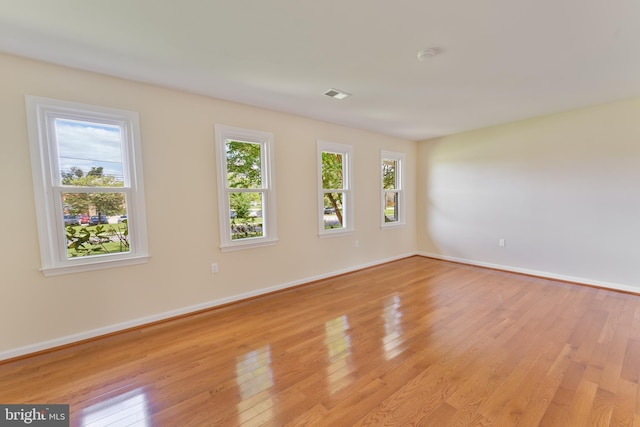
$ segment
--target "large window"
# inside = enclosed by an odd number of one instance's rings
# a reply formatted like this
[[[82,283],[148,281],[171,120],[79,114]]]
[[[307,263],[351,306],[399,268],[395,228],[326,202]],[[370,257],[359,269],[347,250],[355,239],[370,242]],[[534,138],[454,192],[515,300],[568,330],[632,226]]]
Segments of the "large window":
[[[272,168],[272,151],[273,138],[272,134],[220,125],[216,125],[216,139],[218,158],[218,176],[221,246],[222,250],[234,250],[266,245],[275,244],[277,240],[275,209],[275,191],[271,174]]]
[[[147,248],[141,153],[137,113],[31,96],[26,97],[38,225],[41,252],[42,270],[45,275],[52,275],[146,262],[148,258]]]
[[[381,171],[382,191],[381,195],[382,205],[382,226],[385,227],[404,225],[405,221],[402,169],[405,154],[387,151],[382,151],[381,156]]]
[[[351,181],[351,164],[352,150],[351,146],[322,141],[318,141],[318,156],[319,190],[318,194],[319,224],[319,233],[320,237],[335,235],[353,231],[354,227],[353,204],[353,197]]]

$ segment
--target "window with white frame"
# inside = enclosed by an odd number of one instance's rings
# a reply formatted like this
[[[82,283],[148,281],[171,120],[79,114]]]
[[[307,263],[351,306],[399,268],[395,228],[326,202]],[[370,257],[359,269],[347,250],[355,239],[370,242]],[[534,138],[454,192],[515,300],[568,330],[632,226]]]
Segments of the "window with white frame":
[[[381,223],[382,227],[387,227],[404,225],[405,221],[403,185],[403,179],[402,175],[403,171],[404,153],[400,153],[388,151],[382,151],[381,156],[381,174],[382,190],[381,194],[382,208],[382,219]]]
[[[319,176],[318,183],[319,187],[318,196],[319,228],[319,235],[322,237],[352,232],[354,228],[354,215],[353,196],[351,180],[352,146],[322,141],[317,141],[318,157],[318,172]]]
[[[275,244],[277,240],[277,230],[275,200],[275,189],[272,174],[272,155],[273,135],[269,133],[244,129],[221,125],[215,125],[218,163],[218,187],[221,249],[225,251],[242,249]]]
[[[53,275],[147,262],[148,258],[140,136],[137,113],[127,111],[26,95],[26,101],[34,187],[41,255],[42,270],[45,275]]]

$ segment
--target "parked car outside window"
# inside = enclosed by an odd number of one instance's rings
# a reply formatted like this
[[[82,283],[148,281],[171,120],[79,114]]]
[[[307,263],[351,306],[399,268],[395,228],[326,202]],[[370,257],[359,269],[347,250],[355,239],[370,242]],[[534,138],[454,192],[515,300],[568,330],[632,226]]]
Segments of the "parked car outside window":
[[[106,224],[108,223],[107,217],[105,215],[101,215],[99,220],[98,216],[91,216],[89,220],[89,225]]]
[[[76,225],[80,225],[80,223],[78,217],[74,215],[64,215],[64,220],[65,226]]]

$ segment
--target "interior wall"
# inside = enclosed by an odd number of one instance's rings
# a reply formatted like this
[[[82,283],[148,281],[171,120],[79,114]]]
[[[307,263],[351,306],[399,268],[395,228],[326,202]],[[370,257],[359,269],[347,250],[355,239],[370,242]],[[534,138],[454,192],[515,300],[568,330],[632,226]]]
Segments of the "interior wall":
[[[637,265],[640,247],[640,98],[623,101],[479,130],[421,142],[419,146],[419,212],[418,219],[419,249],[422,253],[438,257],[509,269],[633,291],[640,292],[640,270]],[[499,239],[505,239],[505,246],[499,246]]]
[[[380,150],[406,152],[406,183],[416,183],[417,143],[258,108],[6,55],[0,55],[0,113],[3,118],[0,148],[0,177],[4,185],[0,222],[3,226],[0,253],[0,338],[0,358],[24,353],[193,308],[204,307],[413,254],[417,250],[415,185],[406,186],[407,212],[406,227],[380,230]],[[147,264],[50,277],[41,274],[26,119],[25,94],[136,111],[140,116],[150,258]],[[276,194],[279,242],[276,246],[221,253],[219,241],[214,139],[214,124],[223,124],[274,133]],[[316,139],[354,145],[355,232],[347,236],[319,239],[317,227],[317,198]],[[211,262],[219,263],[219,273],[210,273]]]

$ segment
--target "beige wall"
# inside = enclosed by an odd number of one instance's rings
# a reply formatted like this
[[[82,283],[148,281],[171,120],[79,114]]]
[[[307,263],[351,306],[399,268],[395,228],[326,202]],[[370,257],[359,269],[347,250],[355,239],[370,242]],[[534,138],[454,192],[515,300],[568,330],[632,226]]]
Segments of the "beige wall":
[[[419,148],[420,177],[418,185],[419,213],[418,218],[419,250],[424,253],[451,259],[527,272],[640,292],[640,99],[633,99],[421,142]],[[501,248],[497,242],[503,237],[507,245]]]
[[[2,119],[0,150],[0,177],[4,183],[0,221],[3,226],[0,249],[0,359],[195,308],[205,306],[414,253],[417,247],[416,228],[416,196],[413,184],[407,186],[407,226],[399,229],[380,230],[379,162],[381,149],[406,152],[406,183],[416,183],[417,143],[243,105],[0,54],[0,112]],[[149,264],[45,278],[38,270],[40,266],[25,110],[25,94],[137,111],[140,115],[147,208],[148,231],[151,259]],[[279,244],[272,247],[222,253],[219,246],[214,137],[214,124],[224,124],[274,133]],[[319,239],[317,235],[316,139],[353,145],[356,230],[351,236]],[[210,263],[218,261],[220,273],[210,274]]]

